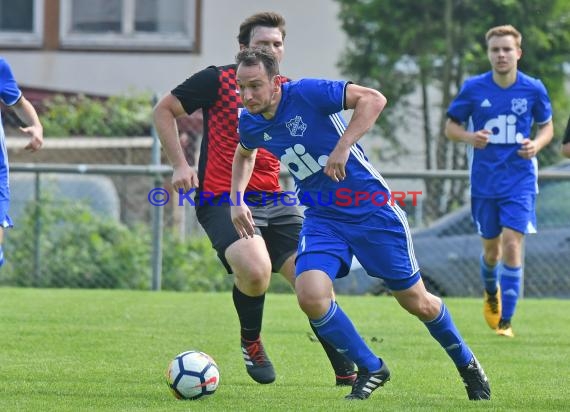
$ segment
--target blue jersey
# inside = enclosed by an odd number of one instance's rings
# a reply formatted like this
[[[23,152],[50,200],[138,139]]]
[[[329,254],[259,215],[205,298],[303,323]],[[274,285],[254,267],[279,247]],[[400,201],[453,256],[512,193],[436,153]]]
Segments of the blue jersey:
[[[546,88],[540,80],[532,78],[519,71],[515,83],[507,88],[501,88],[493,80],[491,71],[466,80],[457,96],[451,104],[447,113],[449,118],[459,123],[465,123],[468,131],[476,131],[486,129],[491,131],[489,144],[483,149],[475,149],[470,146],[468,151],[471,175],[471,194],[475,197],[493,198],[508,197],[516,194],[537,193],[537,159],[524,159],[517,154],[522,140],[531,137],[531,129],[534,123],[541,125],[550,121],[552,117],[551,103]]]
[[[8,107],[14,104],[21,98],[21,92],[16,82],[10,67],[4,59],[0,57],[0,98]]]
[[[386,197],[389,193],[388,188],[380,174],[368,161],[360,146],[356,144],[351,147],[349,158],[346,165],[346,179],[340,182],[335,182],[323,172],[329,155],[333,150],[347,125],[340,113],[344,108],[345,90],[348,83],[344,81],[333,81],[318,79],[302,79],[281,85],[282,97],[274,117],[268,121],[261,114],[251,114],[245,110],[239,120],[240,144],[248,150],[264,148],[273,154],[288,168],[294,179],[300,203],[308,207],[305,212],[307,217],[312,215],[350,221],[360,221],[379,209],[379,205],[386,205]],[[368,200],[356,201],[357,196],[375,197],[375,201]]]
[[[7,151],[4,131],[0,114],[0,144],[1,148],[0,153],[0,226],[6,227],[11,225],[11,221],[7,214],[9,205],[9,187],[8,164]],[[0,98],[8,107],[14,104],[21,98],[21,92],[18,87],[10,67],[4,59],[0,57]]]

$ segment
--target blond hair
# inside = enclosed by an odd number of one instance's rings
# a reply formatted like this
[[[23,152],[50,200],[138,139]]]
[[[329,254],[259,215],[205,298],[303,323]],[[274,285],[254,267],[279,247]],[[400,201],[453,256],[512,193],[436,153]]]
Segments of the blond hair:
[[[487,45],[491,37],[497,36],[498,37],[509,36],[509,35],[514,37],[516,43],[518,48],[521,48],[522,42],[522,35],[514,26],[510,25],[500,25],[502,26],[497,26],[490,29],[486,32],[485,38]]]

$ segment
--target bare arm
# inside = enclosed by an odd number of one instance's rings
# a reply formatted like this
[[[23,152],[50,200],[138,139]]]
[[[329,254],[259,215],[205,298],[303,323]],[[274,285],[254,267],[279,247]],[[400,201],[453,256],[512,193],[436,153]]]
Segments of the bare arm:
[[[354,109],[353,115],[346,129],[333,150],[330,155],[324,170],[324,173],[336,182],[343,180],[346,176],[345,166],[349,156],[351,146],[355,143],[371,128],[386,105],[387,99],[379,91],[372,89],[352,84],[348,84],[346,91],[346,100],[345,104],[348,109]]]
[[[485,148],[489,141],[489,136],[491,133],[491,131],[483,129],[475,132],[470,132],[465,130],[464,126],[450,119],[447,119],[444,132],[447,138],[455,142],[461,142],[469,144],[476,148],[480,149]]]
[[[234,156],[232,168],[231,191],[231,215],[232,221],[240,237],[253,237],[255,224],[250,210],[244,202],[243,196],[253,172],[257,150],[250,151],[245,149],[238,143]]]
[[[520,156],[524,158],[529,159],[537,155],[539,151],[543,149],[547,145],[551,142],[554,133],[553,122],[549,121],[547,124],[540,125],[537,133],[534,139],[530,139],[526,138],[521,142],[521,148],[517,152]]]
[[[30,142],[25,147],[25,149],[34,152],[40,149],[43,144],[43,126],[42,126],[36,111],[32,104],[22,95],[18,102],[11,106],[12,109],[18,117],[26,126],[24,127],[20,127],[20,130],[31,136]]]
[[[186,159],[180,142],[178,130],[176,123],[176,118],[186,114],[185,110],[179,100],[173,95],[169,93],[162,98],[153,109],[153,119],[155,127],[162,145],[170,162],[174,169],[172,179],[173,188],[177,191],[182,188],[185,192],[193,188],[198,187],[198,177],[195,169],[190,167]]]

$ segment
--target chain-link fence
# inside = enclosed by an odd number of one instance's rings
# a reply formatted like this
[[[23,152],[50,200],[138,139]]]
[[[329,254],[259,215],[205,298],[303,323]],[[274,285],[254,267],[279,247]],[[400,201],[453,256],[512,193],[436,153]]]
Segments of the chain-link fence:
[[[42,151],[32,154],[22,151],[26,139],[9,139],[9,155],[11,162],[11,213],[17,227],[6,231],[5,244],[7,264],[0,270],[0,284],[31,286],[203,290],[203,278],[215,277],[215,289],[231,284],[196,219],[193,207],[186,202],[179,206],[177,194],[171,193],[170,170],[153,137],[135,138],[90,138],[51,139]],[[478,260],[481,250],[480,240],[471,222],[469,207],[468,173],[462,170],[402,171],[384,171],[383,175],[408,215],[413,232],[415,252],[428,286],[441,294],[457,296],[480,295]],[[570,162],[563,162],[554,168],[542,168],[537,208],[539,233],[526,237],[525,296],[570,296],[570,191]],[[181,128],[186,133],[189,161],[195,164],[196,144],[200,133]],[[284,177],[283,186],[292,189],[291,179]],[[155,206],[167,197],[169,201],[163,206]]]
[[[13,207],[11,212],[17,226],[6,234],[7,263],[0,273],[1,284],[33,286],[158,289],[162,287],[184,289],[183,284],[191,273],[180,274],[186,270],[208,277],[208,269],[223,277],[223,271],[202,232],[196,224],[193,207],[177,205],[177,195],[166,190],[170,172],[168,167],[105,166],[49,165],[14,165],[12,176]],[[463,296],[479,295],[478,258],[481,250],[480,241],[471,222],[469,205],[460,206],[451,213],[431,222],[421,218],[430,215],[423,192],[414,190],[416,195],[401,198],[412,224],[415,251],[428,287],[442,295]],[[566,169],[543,171],[541,181],[541,191],[537,203],[539,233],[526,238],[525,296],[570,296],[570,210],[566,207],[570,199],[570,163],[566,163]],[[451,180],[462,180],[466,178],[462,172],[440,172],[429,174],[386,173],[385,178],[398,184],[392,186],[393,191],[408,193],[406,181],[411,186],[438,179],[442,185]],[[194,262],[190,267],[176,267],[188,263],[188,258]],[[155,206],[164,202],[170,196],[166,206]],[[201,242],[199,247],[192,246],[193,241]],[[368,292],[380,292],[371,287]]]
[[[404,199],[412,230],[414,250],[426,286],[435,293],[445,296],[479,296],[481,292],[479,261],[482,250],[481,241],[472,222],[468,197],[467,172],[456,171],[408,172],[383,173],[388,181],[393,183],[390,188],[398,193],[409,193],[407,187],[428,186],[435,183],[440,187],[465,185],[464,204],[459,204],[450,212],[439,217],[429,218],[438,215],[429,207],[440,207],[446,200],[439,198],[431,203],[421,188],[414,206],[412,195]],[[570,200],[570,160],[540,172],[539,189],[536,205],[538,233],[525,236],[524,288],[523,292],[526,297],[557,297],[570,298],[570,209],[567,205]],[[383,283],[366,277],[361,268],[355,268],[354,279],[343,280],[336,290],[357,292],[384,293],[386,289]]]
[[[195,217],[190,205],[178,206],[172,201],[176,197],[165,188],[165,176],[170,176],[172,170],[166,166],[137,166],[44,164],[40,165],[14,164],[11,175],[13,230],[6,230],[4,243],[6,262],[0,271],[0,285],[44,287],[153,289],[214,291],[230,289],[232,282],[219,262],[207,239],[188,225],[180,227],[180,215]]]

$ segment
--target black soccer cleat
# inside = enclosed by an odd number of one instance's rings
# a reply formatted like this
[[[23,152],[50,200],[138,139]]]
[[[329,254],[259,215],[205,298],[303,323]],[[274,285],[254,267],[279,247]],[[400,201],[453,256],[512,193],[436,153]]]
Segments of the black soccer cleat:
[[[374,373],[370,373],[365,369],[360,370],[357,372],[357,376],[353,384],[351,393],[346,396],[345,399],[350,400],[365,400],[370,396],[372,392],[382,386],[390,380],[390,373],[384,361],[380,370]]]
[[[356,372],[352,371],[351,373],[348,373],[340,375],[336,375],[336,386],[352,386],[357,376]]]
[[[458,368],[458,370],[464,383],[468,396],[469,400],[490,400],[491,396],[491,392],[487,377],[483,369],[475,357],[474,355],[468,365]]]
[[[274,368],[265,351],[260,338],[254,341],[248,341],[242,338],[241,341],[241,346],[247,373],[257,382],[263,384],[268,384],[274,382],[276,378]]]

